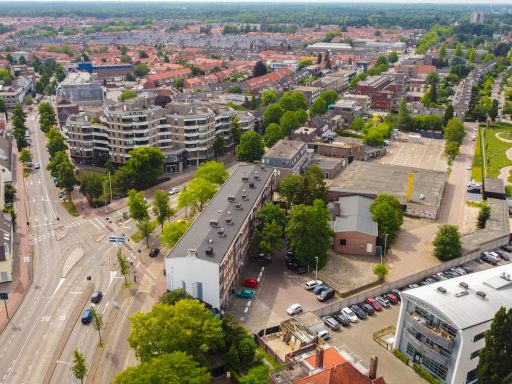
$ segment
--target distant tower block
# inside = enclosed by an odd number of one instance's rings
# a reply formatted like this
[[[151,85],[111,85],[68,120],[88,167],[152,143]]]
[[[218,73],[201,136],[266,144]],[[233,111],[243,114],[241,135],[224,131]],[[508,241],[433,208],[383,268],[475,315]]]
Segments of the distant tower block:
[[[260,25],[260,32],[268,32],[268,20],[266,14],[262,19]]]

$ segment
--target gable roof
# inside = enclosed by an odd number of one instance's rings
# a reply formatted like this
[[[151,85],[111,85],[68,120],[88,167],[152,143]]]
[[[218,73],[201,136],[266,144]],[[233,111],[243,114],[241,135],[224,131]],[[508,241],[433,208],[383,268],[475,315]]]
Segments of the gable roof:
[[[373,201],[373,199],[362,196],[355,195],[340,197],[338,200],[340,204],[340,215],[336,217],[334,225],[334,232],[358,232],[374,236],[378,236],[378,226],[376,222],[372,220],[372,216],[369,210],[369,208]]]

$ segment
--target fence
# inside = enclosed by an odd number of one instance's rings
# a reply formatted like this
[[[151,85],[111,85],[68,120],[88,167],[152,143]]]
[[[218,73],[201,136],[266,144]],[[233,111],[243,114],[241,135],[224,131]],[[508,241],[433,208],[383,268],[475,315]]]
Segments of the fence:
[[[336,302],[330,305],[312,312],[319,317],[329,315],[339,311],[343,308],[351,305],[363,302],[369,297],[377,296],[389,292],[394,289],[399,289],[418,282],[428,277],[448,269],[476,259],[480,256],[481,252],[491,250],[495,248],[500,247],[509,243],[510,234],[505,234],[484,243],[460,257],[430,268],[425,270],[395,281],[383,284],[375,288]]]
[[[395,334],[396,330],[395,326],[393,325],[392,325],[378,331],[373,334],[373,340],[383,347],[387,350],[391,350],[392,349],[392,345],[390,345],[390,344],[381,338],[384,336],[390,334]]]

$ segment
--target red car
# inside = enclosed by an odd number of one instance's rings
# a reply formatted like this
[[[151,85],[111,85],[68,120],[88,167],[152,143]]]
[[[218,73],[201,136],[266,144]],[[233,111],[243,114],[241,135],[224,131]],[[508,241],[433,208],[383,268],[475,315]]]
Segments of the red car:
[[[382,311],[383,309],[382,307],[375,298],[371,297],[366,300],[366,303],[370,305],[377,311]]]
[[[243,281],[241,285],[248,288],[252,288],[254,289],[259,287],[259,284],[257,280],[255,279],[248,279],[244,281]]]

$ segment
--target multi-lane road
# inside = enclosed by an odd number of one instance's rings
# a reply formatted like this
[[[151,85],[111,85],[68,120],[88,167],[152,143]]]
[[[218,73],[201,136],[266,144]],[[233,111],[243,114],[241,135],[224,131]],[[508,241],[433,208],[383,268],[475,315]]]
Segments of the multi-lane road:
[[[27,201],[30,230],[29,237],[34,249],[32,283],[22,303],[6,328],[0,336],[0,383],[41,383],[52,362],[52,358],[73,310],[82,293],[91,282],[94,286],[94,290],[102,290],[105,296],[97,309],[107,317],[112,308],[113,298],[113,282],[117,282],[118,292],[122,282],[114,277],[108,257],[114,254],[113,246],[108,244],[105,236],[112,232],[120,231],[122,224],[110,223],[103,218],[95,218],[71,217],[62,206],[58,196],[58,191],[46,169],[48,162],[43,133],[39,130],[36,112],[31,112],[26,119],[32,142],[31,150],[34,162],[40,162],[41,168],[33,172],[25,181],[27,189]],[[72,361],[72,352],[74,348],[80,348],[90,362],[98,343],[98,333],[91,327],[82,325],[78,319],[59,359],[51,383],[64,383],[72,381],[69,363]],[[74,264],[73,268],[66,274],[69,266]],[[89,282],[87,276],[92,277]]]

